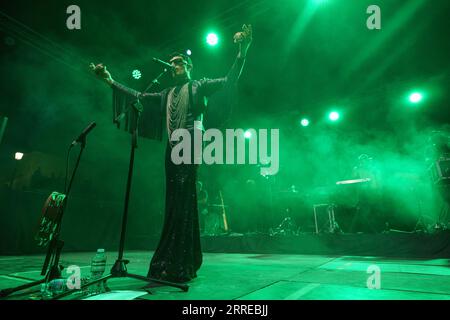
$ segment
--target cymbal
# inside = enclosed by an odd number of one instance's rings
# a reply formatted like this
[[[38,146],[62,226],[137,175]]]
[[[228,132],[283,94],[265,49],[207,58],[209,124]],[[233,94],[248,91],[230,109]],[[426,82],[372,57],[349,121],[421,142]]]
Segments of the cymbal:
[[[371,181],[371,179],[369,178],[366,178],[362,179],[356,179],[346,180],[338,181],[337,180],[336,185],[355,184],[358,183],[362,183]]]

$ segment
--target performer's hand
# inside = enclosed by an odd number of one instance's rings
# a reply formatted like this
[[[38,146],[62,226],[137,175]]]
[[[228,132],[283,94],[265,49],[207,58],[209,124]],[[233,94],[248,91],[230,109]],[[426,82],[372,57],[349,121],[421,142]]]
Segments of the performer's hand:
[[[107,72],[106,66],[105,66],[102,64],[101,63],[96,65],[93,63],[92,62],[89,66],[92,71],[100,78],[108,83],[111,83],[113,80],[108,70]]]
[[[239,32],[236,33],[233,38],[234,42],[239,44],[239,53],[241,57],[245,57],[248,49],[249,48],[252,41],[252,28],[251,24],[247,25],[244,24],[242,28],[243,31]]]

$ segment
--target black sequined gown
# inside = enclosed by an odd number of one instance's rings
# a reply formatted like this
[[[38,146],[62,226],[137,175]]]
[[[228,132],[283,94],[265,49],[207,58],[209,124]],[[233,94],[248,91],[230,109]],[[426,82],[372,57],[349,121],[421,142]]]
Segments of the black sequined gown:
[[[202,256],[200,239],[196,187],[197,171],[198,165],[192,164],[186,164],[174,165],[170,158],[171,148],[169,143],[166,148],[165,164],[166,178],[166,203],[164,223],[160,241],[151,261],[150,268],[148,276],[151,277],[176,282],[187,282],[197,276],[197,271],[200,267],[202,263]]]

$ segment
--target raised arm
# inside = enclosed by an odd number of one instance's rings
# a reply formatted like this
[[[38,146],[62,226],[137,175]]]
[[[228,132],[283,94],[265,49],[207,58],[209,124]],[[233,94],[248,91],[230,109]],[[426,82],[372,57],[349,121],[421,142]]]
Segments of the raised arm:
[[[142,93],[138,91],[128,87],[118,82],[113,79],[110,73],[107,69],[103,64],[98,64],[96,65],[92,63],[90,65],[91,70],[97,75],[97,77],[106,83],[114,89],[119,90],[119,91],[136,98],[154,97],[156,98],[161,97],[161,93]]]
[[[243,25],[242,31],[235,34],[233,38],[234,43],[238,44],[238,54],[234,63],[226,77],[214,79],[206,79],[200,80],[201,91],[204,96],[208,96],[219,90],[221,88],[226,84],[235,84],[238,80],[242,72],[245,61],[246,55],[252,41],[252,29],[251,25]]]

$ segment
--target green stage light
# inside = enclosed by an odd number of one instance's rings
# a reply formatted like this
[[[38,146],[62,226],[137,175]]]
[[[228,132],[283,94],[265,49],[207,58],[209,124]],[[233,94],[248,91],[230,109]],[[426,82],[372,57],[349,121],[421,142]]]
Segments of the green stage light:
[[[209,33],[206,38],[206,40],[208,44],[208,45],[212,46],[216,46],[218,43],[218,38],[217,34],[213,33]]]
[[[305,118],[301,120],[300,123],[303,127],[309,126],[310,123],[308,119]]]
[[[331,112],[330,111],[329,118],[332,121],[337,121],[340,117],[339,113],[335,111]]]
[[[409,101],[412,103],[416,103],[414,104],[421,102],[423,98],[423,95],[421,93],[417,92],[414,92],[409,95]]]
[[[190,56],[192,53],[192,52],[189,48],[187,51],[186,49],[186,54]]]
[[[245,131],[244,136],[246,139],[252,138],[251,137],[252,135],[250,131]]]
[[[136,69],[132,71],[132,75],[134,79],[140,79],[142,75],[140,71]]]

